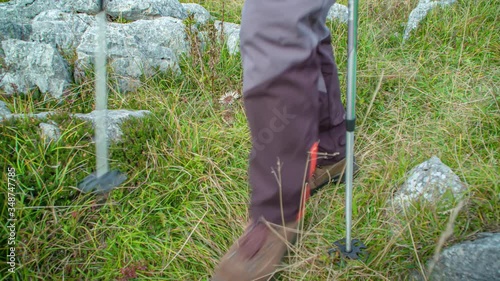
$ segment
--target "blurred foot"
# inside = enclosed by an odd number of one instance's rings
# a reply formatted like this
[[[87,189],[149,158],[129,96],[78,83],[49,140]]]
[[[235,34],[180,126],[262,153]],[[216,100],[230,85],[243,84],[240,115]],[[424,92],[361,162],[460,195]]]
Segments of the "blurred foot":
[[[292,222],[285,225],[285,227],[270,223],[262,219],[249,225],[242,236],[235,242],[221,260],[213,276],[210,281],[238,281],[267,280],[274,274],[288,248],[296,238],[298,222]]]

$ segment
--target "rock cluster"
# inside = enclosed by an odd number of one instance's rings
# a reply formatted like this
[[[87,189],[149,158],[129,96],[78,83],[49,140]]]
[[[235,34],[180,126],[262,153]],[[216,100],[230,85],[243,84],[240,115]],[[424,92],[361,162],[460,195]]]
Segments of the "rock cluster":
[[[77,82],[90,74],[95,51],[97,27],[95,16],[98,12],[97,1],[89,0],[14,0],[0,4],[0,88],[7,94],[26,93],[35,88],[57,99],[63,98],[64,90],[76,80]],[[188,52],[189,46],[185,31],[184,21],[191,12],[197,24],[207,23],[211,18],[209,13],[199,4],[182,4],[176,0],[147,0],[143,1],[121,0],[105,1],[105,9],[109,19],[114,19],[106,27],[107,51],[110,66],[113,70],[111,79],[118,81],[118,90],[126,92],[135,90],[138,86],[140,77],[152,75],[155,71],[178,70],[178,60],[180,55]]]
[[[5,3],[0,3],[0,88],[7,94],[26,93],[35,87],[57,99],[63,98],[64,90],[74,82],[79,82],[89,74],[95,51],[95,40],[97,29],[95,15],[99,12],[98,1],[90,0],[12,0]],[[184,20],[191,14],[197,25],[208,23],[212,18],[209,12],[200,5],[192,3],[181,3],[177,0],[106,0],[105,5],[106,14],[115,21],[108,24],[106,33],[109,63],[113,71],[113,80],[117,82],[117,90],[125,92],[137,89],[141,77],[147,77],[158,71],[172,70],[178,72],[178,61],[180,54],[188,54],[189,44],[186,36]],[[432,8],[452,4],[457,0],[421,0],[410,15],[403,38],[409,38],[411,31],[417,28],[419,23]],[[239,24],[215,22],[215,28],[224,35],[230,55],[239,53]],[[348,19],[348,7],[335,3],[328,13],[328,19],[346,23]]]
[[[12,0],[0,4],[0,90],[9,95],[16,93],[29,93],[33,88],[56,99],[63,99],[65,91],[75,82],[80,82],[91,75],[96,46],[95,40],[98,29],[95,16],[99,11],[98,0]],[[141,78],[150,76],[159,71],[168,71],[179,72],[178,60],[181,55],[189,53],[189,40],[187,40],[185,21],[189,17],[194,20],[195,25],[193,30],[197,31],[199,26],[214,20],[206,9],[195,3],[181,3],[177,0],[105,0],[105,10],[110,21],[106,26],[106,40],[108,64],[112,70],[110,79],[116,82],[117,90],[124,92],[133,91],[139,87]],[[408,37],[431,8],[452,4],[456,0],[440,0],[433,2],[429,0],[421,0],[416,9],[411,13],[404,38]],[[240,26],[233,23],[214,21],[214,26],[224,40],[230,54],[238,54]],[[346,23],[348,19],[348,7],[335,3],[328,13],[328,19]],[[6,103],[0,102],[0,119],[28,116],[45,119],[51,112],[20,114],[11,114]],[[40,126],[46,132],[57,132],[48,124]],[[113,138],[119,138],[119,133],[114,129]],[[57,137],[56,133],[43,134]],[[91,117],[82,115],[83,119],[87,120]]]
[[[64,98],[65,91],[75,82],[80,82],[92,73],[96,47],[95,37],[98,32],[96,16],[99,12],[98,1],[92,0],[12,0],[5,3],[0,3],[0,88],[5,94],[28,93],[34,88],[59,100]],[[137,89],[141,77],[153,75],[156,71],[179,71],[178,58],[189,51],[189,44],[186,36],[184,20],[191,14],[197,27],[208,23],[212,19],[209,12],[198,4],[182,4],[177,0],[146,0],[142,1],[124,0],[107,0],[105,4],[105,10],[109,20],[106,26],[106,39],[108,63],[112,70],[110,79],[117,81],[117,90],[127,92]],[[108,132],[110,140],[119,141],[121,134],[120,125],[125,119],[142,117],[150,111],[132,111],[122,110],[108,110]],[[12,114],[7,104],[0,100],[0,122],[5,119],[29,117],[46,120],[54,113],[50,112],[19,114]],[[57,141],[62,133],[53,121],[48,120],[39,124],[41,137],[48,141]],[[234,31],[225,31],[225,24],[223,29],[233,49],[237,48]],[[95,123],[94,112],[87,114],[74,114],[74,116],[88,122]]]

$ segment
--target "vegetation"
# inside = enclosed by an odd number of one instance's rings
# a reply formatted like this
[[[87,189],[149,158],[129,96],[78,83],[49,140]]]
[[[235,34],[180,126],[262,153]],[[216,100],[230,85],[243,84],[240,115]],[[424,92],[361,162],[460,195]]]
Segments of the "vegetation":
[[[76,112],[90,112],[93,108],[93,88],[90,80],[76,85],[62,105],[38,97],[20,96],[1,96],[13,113],[56,111],[50,119],[56,121],[62,133],[61,140],[54,142],[45,141],[39,134],[39,120],[28,118],[4,121],[0,127],[1,202],[7,202],[8,167],[14,167],[16,176],[16,251],[18,266],[15,275],[16,280],[157,280],[206,280],[219,259],[242,231],[247,219],[248,186],[246,170],[250,143],[249,134],[241,99],[232,104],[221,104],[218,99],[227,92],[241,92],[242,80],[240,58],[229,54],[213,35],[205,52],[194,51],[181,62],[182,75],[163,73],[144,80],[144,85],[136,93],[120,94],[111,83],[109,109],[147,109],[154,113],[143,119],[125,121],[122,140],[111,145],[111,167],[128,173],[128,180],[106,198],[78,193],[76,184],[96,168],[91,126],[70,115]],[[448,223],[451,210],[421,204],[403,212],[394,212],[386,203],[411,168],[435,155],[451,168],[470,189],[454,222],[453,233],[445,240],[444,246],[472,238],[479,232],[500,231],[500,173],[499,169],[500,149],[500,44],[499,22],[500,2],[487,0],[459,1],[453,5],[432,11],[406,43],[401,40],[407,17],[418,1],[369,0],[360,2],[356,152],[361,169],[354,183],[353,236],[365,242],[371,254],[366,262],[338,263],[338,258],[327,255],[332,242],[345,236],[344,215],[344,186],[328,186],[309,201],[302,236],[276,280],[405,280],[411,273],[423,271]],[[242,5],[242,0],[222,1],[198,1],[218,18],[238,23]],[[336,56],[341,75],[340,80],[345,82],[347,26],[331,21]],[[1,257],[7,257],[7,236],[2,234],[0,240]],[[0,281],[13,279],[1,266]],[[7,204],[2,204],[2,221],[7,219]],[[4,222],[1,227],[3,233],[8,231]],[[193,47],[197,39],[191,38]]]

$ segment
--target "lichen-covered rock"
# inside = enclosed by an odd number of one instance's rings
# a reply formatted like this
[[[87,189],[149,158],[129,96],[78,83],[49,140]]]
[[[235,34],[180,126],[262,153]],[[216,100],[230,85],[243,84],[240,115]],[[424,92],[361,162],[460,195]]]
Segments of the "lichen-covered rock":
[[[446,192],[451,192],[455,199],[459,199],[467,189],[465,184],[462,183],[456,174],[447,166],[441,162],[439,158],[433,156],[432,158],[418,165],[409,172],[407,180],[403,184],[396,193],[392,201],[395,207],[407,207],[413,202],[421,200],[433,203],[437,203]]]
[[[185,27],[181,20],[169,17],[164,17],[152,20],[141,20],[126,24],[111,23],[107,25],[107,52],[109,59],[109,63],[113,70],[113,74],[112,79],[117,80],[119,90],[126,92],[135,90],[140,84],[141,77],[148,77],[155,73],[155,71],[178,70],[178,56],[189,51],[189,45],[186,40]],[[75,79],[80,80],[85,74],[85,69],[92,67],[96,45],[95,40],[97,32],[97,26],[92,26],[83,34],[81,43],[77,49],[77,53],[78,59],[75,66]]]
[[[214,22],[215,27],[219,33],[223,32],[222,33],[229,52],[232,56],[233,55],[239,52],[239,41],[240,25],[232,23],[217,21]]]
[[[209,12],[202,6],[198,4],[194,3],[183,3],[182,5],[188,14],[192,14],[194,18],[194,19],[198,25],[202,25],[208,23],[208,22],[211,18],[211,16]]]
[[[54,2],[60,2],[60,8],[62,11],[76,13],[84,13],[92,15],[96,15],[99,11],[99,1],[93,0],[63,0],[55,1],[51,0]]]
[[[424,0],[420,0],[420,1],[416,8],[410,13],[408,21],[403,36],[403,40],[407,40],[410,36],[411,31],[417,28],[419,24],[426,16],[431,10],[438,6],[446,6],[452,4],[456,2],[456,0],[442,0],[436,1]]]
[[[112,141],[118,141],[121,139],[122,133],[120,126],[123,121],[130,118],[141,118],[151,113],[150,111],[146,110],[130,111],[132,110],[107,110],[107,128],[106,132],[108,133],[108,139]],[[92,123],[95,127],[96,117],[96,112],[94,111],[87,114],[74,114],[75,117],[79,118]]]
[[[11,39],[28,40],[32,31],[32,27],[28,22],[24,23],[9,19],[4,18],[0,18],[0,42],[4,40]]]
[[[129,24],[128,25],[130,30],[129,35],[133,34],[142,45],[150,45],[155,44],[161,47],[165,47],[171,49],[175,55],[180,55],[189,51],[189,44],[186,39],[185,25],[181,20],[169,17],[163,17],[152,20],[142,20]]]
[[[344,5],[336,3],[334,3],[330,9],[328,13],[327,18],[329,20],[337,20],[343,23],[347,23],[348,21],[348,7]]]
[[[30,118],[34,118],[42,120],[44,119],[48,119],[49,117],[50,116],[55,114],[54,112],[50,111],[48,112],[32,113],[28,113],[24,114],[22,113],[12,114],[5,116],[5,119],[15,119]],[[1,122],[1,117],[0,120]]]
[[[179,2],[178,0],[143,0],[139,1],[133,0],[115,0],[107,2],[106,13],[115,18],[122,18],[126,20],[133,21],[143,19],[151,19],[159,17],[172,17],[182,19],[186,18],[187,14],[183,6]]]
[[[440,281],[451,281],[460,280],[481,281],[500,280],[500,233],[481,233],[480,238],[473,241],[468,241],[457,244],[443,250],[433,268],[432,272],[427,280]]]
[[[0,3],[0,19],[5,18],[17,21],[25,21],[25,19],[33,19],[43,11],[54,10],[54,9],[66,12],[95,14],[99,11],[98,1],[92,0],[12,0],[6,3]]]
[[[43,11],[50,9],[55,9],[57,4],[59,4],[58,1],[42,0],[14,0],[4,3],[0,3],[0,18],[8,19],[19,22],[25,21],[28,19],[33,19],[37,15]]]
[[[41,13],[34,18],[32,22],[32,29],[31,40],[34,41],[46,43],[63,50],[67,50],[75,48],[79,45],[82,36],[89,27],[95,25],[95,17],[84,14],[66,13],[59,10],[48,10]]]
[[[47,44],[32,42],[27,42],[14,39],[11,39],[0,42],[5,55],[4,62],[7,70],[0,81],[0,88],[4,90],[7,94],[20,93],[25,93],[37,86],[42,93],[48,93],[55,98],[61,98],[64,90],[71,83],[70,74],[66,63],[62,57],[55,48]]]

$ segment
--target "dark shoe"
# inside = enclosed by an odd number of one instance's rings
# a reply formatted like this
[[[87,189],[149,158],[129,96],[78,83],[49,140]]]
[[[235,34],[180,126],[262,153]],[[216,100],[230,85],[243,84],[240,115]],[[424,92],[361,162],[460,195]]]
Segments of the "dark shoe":
[[[345,158],[334,164],[325,166],[317,166],[314,173],[309,182],[310,188],[310,194],[312,195],[320,190],[321,188],[330,183],[334,183],[335,184],[339,182],[344,184],[345,178],[344,174],[345,170],[346,159]],[[354,175],[358,172],[359,168],[354,158],[353,173]]]
[[[213,276],[210,281],[238,281],[267,280],[274,274],[288,248],[296,238],[298,222],[287,223],[284,227],[261,220],[248,226],[244,233],[231,247],[221,260]]]

